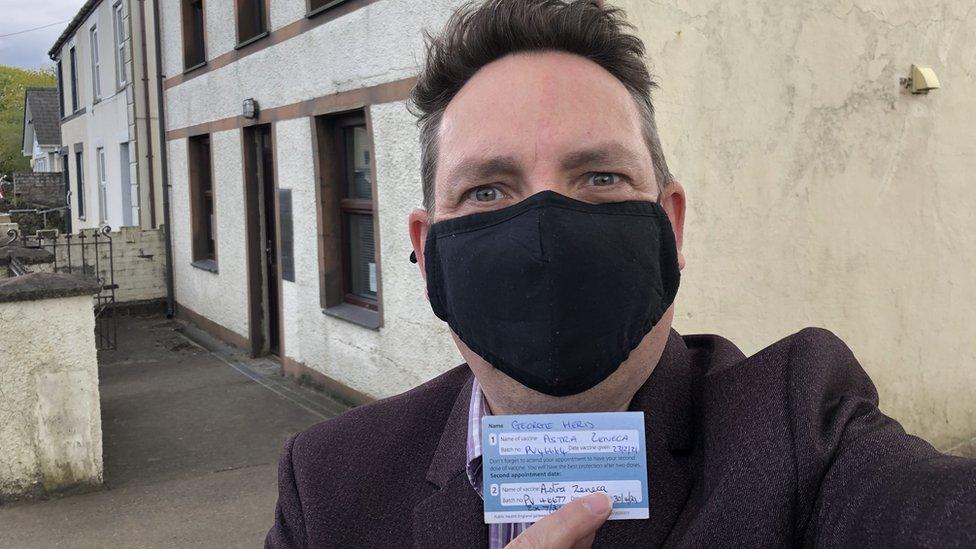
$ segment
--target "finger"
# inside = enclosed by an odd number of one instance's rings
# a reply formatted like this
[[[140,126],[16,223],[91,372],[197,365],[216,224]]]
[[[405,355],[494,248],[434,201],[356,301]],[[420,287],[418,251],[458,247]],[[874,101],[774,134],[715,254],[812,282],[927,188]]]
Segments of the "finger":
[[[511,549],[571,549],[579,542],[591,541],[597,530],[608,518],[612,510],[612,501],[606,493],[599,492],[571,502],[532,525],[510,543],[507,547]]]

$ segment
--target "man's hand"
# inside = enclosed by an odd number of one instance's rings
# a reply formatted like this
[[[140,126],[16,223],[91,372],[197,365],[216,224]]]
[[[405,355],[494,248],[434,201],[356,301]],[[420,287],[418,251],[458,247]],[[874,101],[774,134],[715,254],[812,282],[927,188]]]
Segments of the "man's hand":
[[[597,530],[610,516],[612,509],[612,500],[605,492],[599,492],[571,502],[550,515],[535,523],[514,539],[505,549],[587,549],[591,547]]]

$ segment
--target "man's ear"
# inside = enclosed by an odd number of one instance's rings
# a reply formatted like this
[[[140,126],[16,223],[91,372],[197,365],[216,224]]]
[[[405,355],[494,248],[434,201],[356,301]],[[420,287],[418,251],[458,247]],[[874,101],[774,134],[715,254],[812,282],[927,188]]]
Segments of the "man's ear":
[[[683,270],[685,265],[685,259],[682,252],[683,242],[683,231],[686,206],[686,195],[684,190],[680,183],[676,182],[671,182],[662,192],[662,196],[660,203],[668,215],[675,237],[678,256],[679,270]]]
[[[416,208],[409,214],[408,221],[408,229],[413,248],[414,255],[421,274],[426,284],[426,277],[424,248],[430,223],[430,217],[425,209]]]

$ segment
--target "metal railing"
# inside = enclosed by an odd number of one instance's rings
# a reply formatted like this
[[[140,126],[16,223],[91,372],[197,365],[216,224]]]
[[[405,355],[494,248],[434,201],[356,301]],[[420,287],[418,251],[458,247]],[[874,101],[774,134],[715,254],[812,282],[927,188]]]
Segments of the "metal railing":
[[[0,248],[17,244],[28,249],[43,249],[51,252],[53,272],[60,273],[70,273],[93,277],[98,281],[100,289],[94,297],[94,305],[96,324],[96,341],[98,349],[115,349],[117,340],[117,321],[114,309],[117,285],[115,280],[113,243],[110,226],[104,226],[94,231],[60,235],[56,230],[38,231],[34,236],[20,235],[14,228],[7,231],[8,241],[0,244]],[[11,257],[10,267],[15,277],[33,272],[18,259]]]

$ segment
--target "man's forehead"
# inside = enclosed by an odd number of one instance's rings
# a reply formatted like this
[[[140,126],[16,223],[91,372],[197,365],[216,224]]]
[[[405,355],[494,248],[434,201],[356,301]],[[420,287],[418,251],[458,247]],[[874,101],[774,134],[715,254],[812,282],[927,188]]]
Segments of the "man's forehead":
[[[439,130],[439,172],[479,159],[496,158],[523,162],[542,159],[554,162],[570,162],[565,157],[615,153],[618,157],[638,155],[643,151],[640,117],[633,99],[622,83],[597,64],[576,55],[550,52],[509,56],[486,66],[467,83],[446,108]]]

